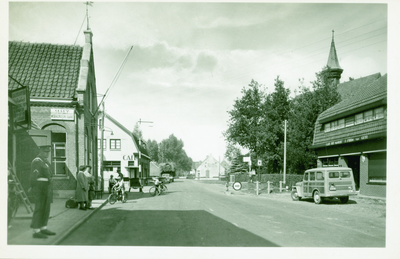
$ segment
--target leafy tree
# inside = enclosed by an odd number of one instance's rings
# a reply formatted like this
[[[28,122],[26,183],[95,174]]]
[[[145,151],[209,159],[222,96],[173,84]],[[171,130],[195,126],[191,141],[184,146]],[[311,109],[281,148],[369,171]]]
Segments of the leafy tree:
[[[257,81],[252,80],[248,88],[243,87],[242,92],[243,95],[241,99],[236,99],[232,110],[228,112],[230,116],[228,123],[228,128],[224,133],[225,138],[230,142],[234,144],[239,144],[239,145],[257,153],[262,153],[262,146],[260,143],[263,134],[262,121],[264,118],[263,106],[265,99],[265,95],[261,85]]]
[[[159,148],[158,144],[156,140],[151,140],[149,139],[146,143],[147,149],[149,153],[150,158],[151,156],[152,161],[158,162],[159,160]]]
[[[300,87],[299,95],[294,98],[291,104],[291,108],[289,113],[288,132],[287,159],[288,157],[288,169],[292,172],[299,173],[305,170],[316,166],[316,157],[315,153],[311,148],[313,141],[316,120],[320,114],[340,101],[340,96],[337,91],[337,87],[328,76],[330,71],[329,68],[325,68],[320,72],[316,74],[316,80],[312,82],[312,90],[304,86]]]
[[[224,157],[231,163],[237,157],[241,155],[241,152],[239,147],[233,143],[229,141],[226,147],[226,151]]]

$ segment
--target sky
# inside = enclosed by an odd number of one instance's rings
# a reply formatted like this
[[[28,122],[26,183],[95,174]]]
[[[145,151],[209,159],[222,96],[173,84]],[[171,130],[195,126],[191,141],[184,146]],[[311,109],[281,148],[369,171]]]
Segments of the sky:
[[[340,66],[344,69],[341,81],[348,81],[349,77],[358,78],[375,73],[386,74],[388,65],[388,5],[384,2],[378,4],[308,3],[246,3],[132,2],[95,2],[89,8],[89,26],[93,33],[93,45],[97,91],[101,95],[109,89],[105,102],[106,112],[132,131],[138,120],[153,122],[140,125],[145,140],[151,139],[160,142],[173,134],[184,142],[184,150],[195,161],[202,161],[210,154],[222,160],[227,145],[223,133],[227,130],[229,118],[228,111],[233,109],[234,100],[241,97],[241,91],[253,79],[264,86],[268,92],[274,91],[274,80],[279,77],[294,96],[302,78],[304,85],[310,86],[316,74],[326,65],[334,29],[334,39]],[[84,45],[84,31],[87,27],[86,6],[81,2],[9,2],[8,15],[8,40],[67,45]]]

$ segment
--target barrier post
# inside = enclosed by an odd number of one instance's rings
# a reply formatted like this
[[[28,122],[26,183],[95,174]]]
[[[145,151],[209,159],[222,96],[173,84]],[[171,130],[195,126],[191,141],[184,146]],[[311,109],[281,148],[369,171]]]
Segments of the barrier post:
[[[258,197],[259,193],[259,183],[260,182],[256,181],[256,194]]]
[[[272,182],[268,181],[267,182],[267,191],[269,195],[270,193],[270,183]]]

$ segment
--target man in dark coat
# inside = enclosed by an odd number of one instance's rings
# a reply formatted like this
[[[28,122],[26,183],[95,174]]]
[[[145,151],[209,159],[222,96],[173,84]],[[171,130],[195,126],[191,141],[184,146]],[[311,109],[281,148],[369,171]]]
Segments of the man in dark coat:
[[[36,238],[47,238],[48,235],[55,235],[55,233],[47,229],[47,225],[50,213],[50,205],[52,197],[52,176],[51,165],[47,159],[51,150],[51,146],[48,145],[44,146],[40,146],[40,152],[38,156],[32,161],[31,165],[30,190],[32,190],[35,202],[35,208],[33,214],[32,221],[30,227],[34,230],[33,237]]]
[[[88,194],[89,186],[84,172],[86,168],[86,166],[84,165],[79,167],[79,171],[77,176],[77,180],[76,197],[77,201],[80,205],[80,210],[87,210]]]

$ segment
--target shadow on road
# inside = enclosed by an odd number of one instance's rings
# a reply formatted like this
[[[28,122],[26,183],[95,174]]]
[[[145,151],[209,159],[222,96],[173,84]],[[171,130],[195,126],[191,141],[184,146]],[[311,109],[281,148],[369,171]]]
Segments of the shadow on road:
[[[168,211],[160,210],[124,210],[116,207],[99,211],[88,221],[66,238],[60,245],[83,245],[96,246],[100,245],[113,246],[183,246],[206,247],[277,247],[278,245],[248,231],[238,227],[206,211],[201,210],[183,211],[172,210]]]
[[[332,199],[325,199],[318,205],[342,205],[344,206],[354,204],[359,204],[356,201],[349,199],[347,203],[341,203],[341,202],[338,198],[334,198]],[[314,203],[313,199],[311,198],[309,199],[301,199],[300,202],[305,202]]]

